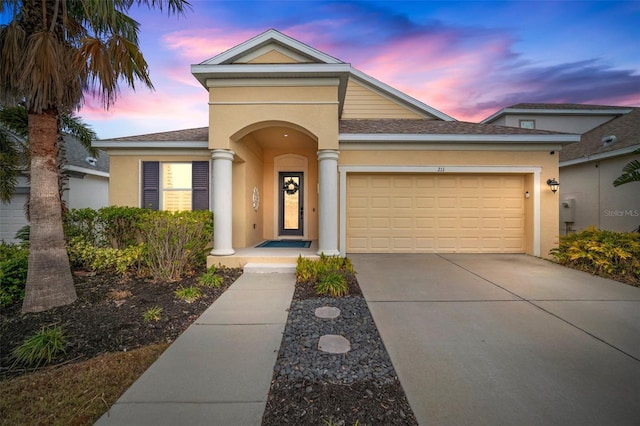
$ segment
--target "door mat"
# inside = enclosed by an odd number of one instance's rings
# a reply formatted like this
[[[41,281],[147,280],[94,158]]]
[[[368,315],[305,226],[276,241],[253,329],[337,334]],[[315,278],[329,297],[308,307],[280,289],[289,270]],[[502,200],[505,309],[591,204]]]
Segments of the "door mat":
[[[258,248],[309,248],[311,244],[311,241],[299,240],[268,240],[256,246]]]

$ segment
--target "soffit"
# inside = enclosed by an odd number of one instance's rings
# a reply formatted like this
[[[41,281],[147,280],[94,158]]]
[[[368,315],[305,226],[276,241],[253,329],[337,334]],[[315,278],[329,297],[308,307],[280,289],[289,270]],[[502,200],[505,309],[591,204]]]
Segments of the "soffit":
[[[278,126],[268,127],[257,130],[250,134],[258,143],[261,146],[266,149],[276,149],[285,146],[293,148],[310,148],[317,149],[317,142],[305,134],[295,129]]]

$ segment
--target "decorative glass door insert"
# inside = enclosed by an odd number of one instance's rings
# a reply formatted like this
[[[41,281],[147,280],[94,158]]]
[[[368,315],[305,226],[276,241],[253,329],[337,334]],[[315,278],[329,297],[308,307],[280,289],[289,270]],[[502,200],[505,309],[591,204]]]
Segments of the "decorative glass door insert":
[[[303,172],[279,172],[279,235],[294,236],[303,236],[303,214],[304,210],[303,203]]]

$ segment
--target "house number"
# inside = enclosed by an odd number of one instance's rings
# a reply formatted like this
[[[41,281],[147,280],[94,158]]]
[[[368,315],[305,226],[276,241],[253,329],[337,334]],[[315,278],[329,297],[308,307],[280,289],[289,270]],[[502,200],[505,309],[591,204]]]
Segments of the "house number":
[[[445,168],[443,167],[438,167],[437,170],[437,172],[445,172]]]

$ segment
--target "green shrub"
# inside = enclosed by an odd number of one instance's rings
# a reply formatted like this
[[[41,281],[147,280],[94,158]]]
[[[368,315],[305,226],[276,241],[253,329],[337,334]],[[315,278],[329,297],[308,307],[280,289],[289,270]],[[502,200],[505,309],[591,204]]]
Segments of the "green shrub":
[[[206,272],[201,275],[198,281],[199,285],[208,287],[212,287],[219,288],[224,281],[223,276],[217,275],[216,266],[211,266]]]
[[[95,246],[102,246],[106,244],[104,236],[104,230],[103,223],[98,211],[90,208],[85,208],[81,209],[72,209],[67,212],[64,217],[64,230],[67,241],[75,239],[80,239]]]
[[[80,238],[97,247],[111,247],[117,249],[122,249],[129,246],[138,245],[140,241],[140,223],[147,214],[149,210],[132,207],[124,207],[112,206],[95,210],[88,208],[70,210],[64,217],[65,235],[68,241],[76,238]]]
[[[327,256],[322,253],[319,259],[304,258],[301,256],[298,257],[296,269],[296,278],[298,283],[307,283],[314,286],[316,293],[320,295],[330,294],[335,297],[345,296],[348,292],[348,281],[352,278],[355,273],[350,259],[337,256]]]
[[[50,327],[43,326],[41,330],[29,337],[19,346],[13,350],[13,355],[16,364],[39,367],[40,365],[50,363],[60,354],[65,352],[65,347],[67,343],[67,339],[61,326]]]
[[[27,277],[29,251],[27,245],[5,244],[0,244],[0,306],[6,306],[20,301],[24,299],[25,286]]]
[[[154,306],[150,308],[143,314],[143,319],[144,323],[148,323],[152,321],[156,321],[156,322],[160,320],[162,311],[164,309],[158,306]]]
[[[80,237],[74,237],[67,245],[67,250],[71,264],[75,266],[97,271],[105,271],[114,270],[121,274],[133,271],[140,268],[140,263],[143,257],[144,249],[144,245],[129,246],[122,249],[118,249],[107,247],[97,247],[86,241]]]
[[[308,282],[316,279],[317,275],[316,266],[317,262],[310,258],[305,258],[300,255],[297,260],[296,273],[296,278],[298,282]]]
[[[143,222],[148,216],[151,210],[132,207],[124,207],[113,206],[102,208],[98,211],[104,228],[104,236],[113,248],[119,249],[133,245],[137,245],[141,242],[140,235],[140,227]]]
[[[123,274],[129,272],[136,266],[139,272],[143,269],[152,275],[156,280],[167,281],[177,281],[188,272],[199,266],[203,265],[206,259],[206,247],[211,243],[213,236],[213,213],[206,211],[181,212],[175,213],[128,207],[117,207],[113,206],[97,210],[87,209],[71,210],[65,219],[65,231],[67,239],[67,248],[72,266],[96,270],[115,270]]]
[[[187,302],[187,303],[191,303],[196,300],[202,296],[201,290],[197,287],[189,286],[190,287],[185,287],[179,286],[181,287],[177,290],[175,292],[176,297]]]
[[[590,272],[601,276],[614,278],[635,285],[640,285],[640,233],[624,233],[601,230],[591,227],[583,231],[560,237],[559,246],[551,250],[550,254],[561,264],[580,270]]]
[[[141,225],[141,234],[142,240],[145,244],[145,264],[154,278],[165,281],[173,281],[178,280],[189,271],[204,264],[206,257],[205,248],[212,242],[213,220],[212,215],[209,211],[163,212],[149,211]]]
[[[333,297],[340,297],[346,295],[348,292],[348,288],[346,279],[344,275],[337,271],[332,271],[321,276],[318,283],[315,287],[316,293],[320,295],[329,295]]]

